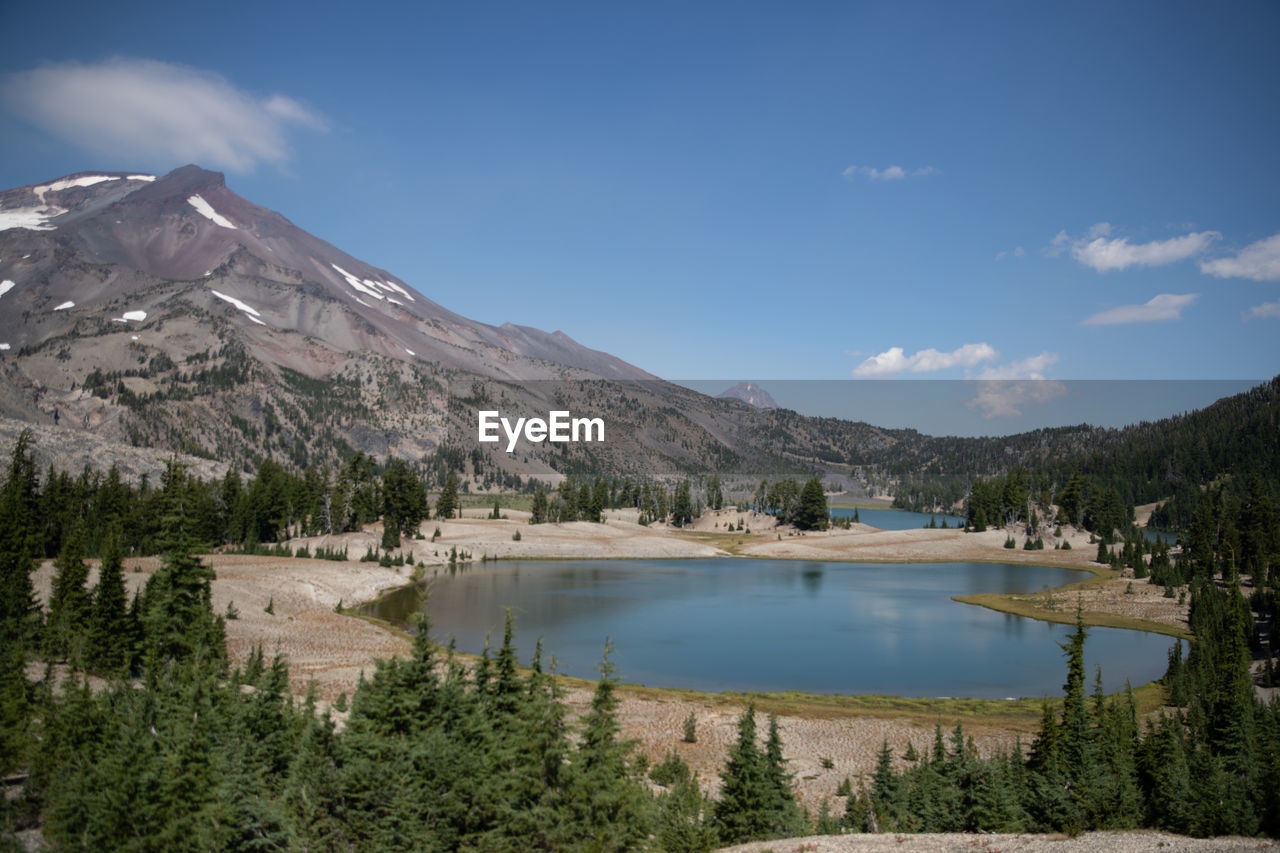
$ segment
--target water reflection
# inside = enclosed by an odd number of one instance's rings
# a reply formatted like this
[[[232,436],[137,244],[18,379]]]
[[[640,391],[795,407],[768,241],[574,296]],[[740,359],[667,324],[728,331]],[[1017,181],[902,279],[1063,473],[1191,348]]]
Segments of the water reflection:
[[[460,650],[480,652],[487,632],[500,637],[506,607],[514,607],[522,660],[528,658],[538,637],[566,674],[592,678],[606,637],[613,637],[619,674],[626,681],[712,690],[803,690],[811,692],[1004,697],[1058,695],[1064,676],[1060,647],[1071,627],[1033,621],[951,601],[952,595],[987,592],[1032,592],[1080,579],[1078,572],[1048,567],[977,563],[915,564],[867,564],[728,559],[707,560],[641,560],[499,563],[436,579],[426,605],[438,640],[456,637]],[[1152,680],[1162,674],[1170,641],[1160,636],[1113,629],[1092,629],[1086,650],[1089,670],[1102,661],[1108,691]],[[408,590],[388,596],[373,609],[375,615],[403,624],[424,602],[420,591]]]

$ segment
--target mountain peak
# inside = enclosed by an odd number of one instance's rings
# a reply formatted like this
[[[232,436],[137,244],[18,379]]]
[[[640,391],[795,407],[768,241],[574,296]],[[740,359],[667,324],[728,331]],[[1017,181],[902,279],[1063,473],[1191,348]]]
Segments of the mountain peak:
[[[143,198],[149,196],[153,198],[179,196],[183,197],[202,192],[226,189],[224,173],[208,170],[193,164],[189,164],[178,168],[159,178],[147,188]]]
[[[756,408],[763,409],[778,409],[778,405],[767,391],[752,382],[740,382],[716,396],[720,398],[735,399],[740,400]]]

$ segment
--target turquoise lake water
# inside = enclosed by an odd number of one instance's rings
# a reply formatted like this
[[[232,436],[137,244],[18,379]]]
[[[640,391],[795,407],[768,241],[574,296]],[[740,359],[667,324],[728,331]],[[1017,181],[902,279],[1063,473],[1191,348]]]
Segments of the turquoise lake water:
[[[884,530],[902,530],[927,527],[931,517],[935,520],[937,525],[942,525],[944,518],[948,526],[962,528],[965,520],[962,516],[920,513],[891,509],[869,509],[859,508],[857,512],[861,523]],[[856,510],[838,507],[830,509],[830,516],[838,518],[852,518]]]
[[[499,645],[506,607],[515,614],[521,662],[527,662],[538,637],[561,673],[593,679],[607,638],[612,638],[617,675],[626,682],[709,691],[744,690],[996,698],[1058,696],[1065,679],[1065,660],[1058,645],[1072,629],[954,602],[949,597],[980,592],[1036,592],[1083,578],[1082,572],[1037,566],[961,562],[905,564],[818,562],[723,558],[700,560],[610,560],[502,562],[434,579],[426,606],[435,639],[445,642],[452,636],[462,651],[481,652],[488,634]],[[1122,690],[1127,678],[1135,687],[1163,675],[1171,637],[1117,629],[1092,629],[1085,649],[1091,685],[1095,666],[1101,664],[1106,691]],[[372,614],[402,624],[423,605],[422,587],[408,587],[368,606]]]

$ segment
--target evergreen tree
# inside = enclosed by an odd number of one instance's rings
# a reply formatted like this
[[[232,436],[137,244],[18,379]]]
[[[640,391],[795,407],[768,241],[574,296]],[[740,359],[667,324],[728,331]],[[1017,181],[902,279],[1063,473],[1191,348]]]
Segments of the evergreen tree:
[[[662,850],[684,853],[707,853],[717,847],[718,837],[711,816],[713,805],[709,798],[701,792],[696,775],[676,780],[669,791],[658,799],[657,838]]]
[[[123,572],[119,536],[110,534],[104,543],[97,584],[94,591],[86,645],[86,664],[91,670],[103,674],[118,674],[128,670],[132,663],[134,643],[136,639],[136,628],[129,619],[126,588]]]
[[[722,509],[724,504],[723,487],[719,475],[715,474],[708,483],[707,490],[707,504],[709,508],[718,511]]]
[[[738,740],[730,750],[726,766],[721,775],[721,795],[714,809],[714,818],[722,844],[729,845],[770,838],[777,824],[777,789],[771,778],[771,772],[765,755],[761,753],[757,740],[754,702],[751,702],[738,721]]]
[[[530,524],[536,524],[545,523],[548,519],[548,503],[546,491],[539,485],[534,492],[532,502]]]
[[[671,510],[671,523],[676,527],[681,527],[693,521],[693,509],[689,479],[682,479],[677,485],[673,496]]]
[[[84,562],[81,536],[77,528],[68,536],[54,564],[49,613],[46,625],[44,644],[46,652],[54,658],[70,657],[74,662],[81,663],[84,649],[84,634],[87,628],[91,602],[87,582],[90,567]]]
[[[615,694],[615,669],[610,657],[613,645],[606,643],[604,657],[599,667],[600,675],[589,709],[582,719],[581,744],[572,756],[568,803],[572,815],[571,832],[578,845],[600,850],[629,850],[641,847],[648,834],[648,814],[639,783],[629,773],[629,757],[635,743],[619,739],[621,728],[617,718],[619,701]]]
[[[770,832],[773,837],[784,837],[804,834],[806,821],[804,813],[795,799],[792,776],[786,772],[781,735],[776,715],[770,714],[764,755],[765,763],[765,778],[770,790],[772,826]]]
[[[805,485],[800,493],[794,520],[796,527],[803,530],[826,530],[829,524],[829,512],[826,498],[821,481],[818,477],[812,477]]]
[[[184,472],[177,463],[170,463],[165,476],[165,516],[162,522],[165,551],[160,567],[147,582],[139,601],[139,615],[147,656],[150,661],[183,660],[197,653],[215,659],[222,659],[225,655],[222,618],[213,615],[211,601],[211,584],[214,572],[196,556],[197,544],[188,532],[189,525],[183,488]]]
[[[0,490],[0,653],[19,657],[34,641],[39,628],[39,608],[34,597],[31,577],[38,548],[37,525],[38,493],[35,464],[28,450],[31,438],[30,430],[24,430],[19,436],[12,451],[6,478]]]
[[[436,504],[436,517],[447,519],[451,518],[458,507],[458,482],[453,473],[449,473]]]

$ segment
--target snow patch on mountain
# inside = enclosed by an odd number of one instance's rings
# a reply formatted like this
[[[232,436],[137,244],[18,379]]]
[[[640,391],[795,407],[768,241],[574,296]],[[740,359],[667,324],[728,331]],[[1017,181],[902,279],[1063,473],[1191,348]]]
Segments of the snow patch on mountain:
[[[9,343],[0,343],[0,351],[7,351],[11,348]]]
[[[75,307],[75,304],[73,301],[65,301],[51,310],[56,311],[60,311]]]
[[[139,322],[144,321],[147,315],[147,312],[142,310],[134,310],[132,311],[124,312],[121,317],[122,320]]]
[[[15,286],[15,282],[11,280],[5,280],[0,283],[0,297],[3,297],[7,293]]]
[[[238,230],[236,225],[220,214],[216,212],[212,206],[199,194],[195,194],[187,198],[188,203],[200,213],[218,225],[222,227],[234,230]]]
[[[44,195],[48,192],[57,192],[75,187],[85,187],[107,181],[119,180],[118,176],[95,175],[97,176],[84,176],[73,178],[66,178],[43,185],[32,188],[33,193],[37,196],[42,204],[46,203]]]
[[[381,300],[385,298],[382,294],[378,292],[374,283],[367,280],[362,280],[335,264],[329,264],[344,278],[351,287],[359,292],[372,296],[377,299]]]
[[[411,302],[416,301],[412,295],[403,287],[393,282],[384,282],[383,286],[394,290],[402,295]]]
[[[153,182],[157,179],[155,175],[141,174],[129,175],[126,180],[138,181]]]
[[[211,289],[211,293],[215,296],[231,304],[247,314],[249,318],[261,323],[262,321],[257,319],[260,315],[259,311],[250,305],[235,297],[224,294],[216,290]]]
[[[16,228],[24,228],[30,230],[54,230],[56,226],[47,224],[48,220],[64,211],[60,208],[50,207],[36,208],[32,207],[0,210],[0,231]]]

